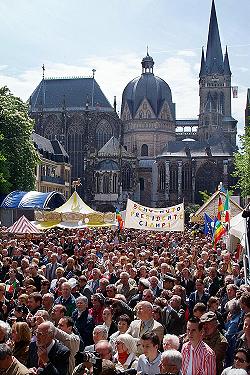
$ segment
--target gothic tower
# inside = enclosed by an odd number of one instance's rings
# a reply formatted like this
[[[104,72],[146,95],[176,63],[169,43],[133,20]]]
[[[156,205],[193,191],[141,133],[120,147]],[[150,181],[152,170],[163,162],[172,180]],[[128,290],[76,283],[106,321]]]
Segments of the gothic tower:
[[[203,48],[202,50],[201,65],[199,77],[199,91],[200,101],[199,120],[198,133],[200,141],[206,141],[216,136],[223,137],[233,145],[236,145],[236,136],[237,130],[236,126],[237,122],[231,115],[231,73],[227,48],[223,59],[223,57],[217,19],[214,0],[212,2],[212,4],[206,54],[206,58]]]

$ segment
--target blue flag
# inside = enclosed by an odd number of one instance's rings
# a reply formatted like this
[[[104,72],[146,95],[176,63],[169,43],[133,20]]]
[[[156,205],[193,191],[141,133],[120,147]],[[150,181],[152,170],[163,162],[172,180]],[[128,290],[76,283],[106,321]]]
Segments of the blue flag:
[[[213,235],[214,227],[214,221],[210,216],[205,213],[204,216],[204,232],[206,235],[210,234],[208,235]]]

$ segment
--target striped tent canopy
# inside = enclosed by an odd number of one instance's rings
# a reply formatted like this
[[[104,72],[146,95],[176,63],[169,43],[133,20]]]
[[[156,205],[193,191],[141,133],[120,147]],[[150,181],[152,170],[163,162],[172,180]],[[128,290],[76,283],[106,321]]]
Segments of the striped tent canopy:
[[[23,215],[10,227],[9,227],[7,231],[11,233],[20,234],[33,234],[40,233],[39,229],[34,225]]]

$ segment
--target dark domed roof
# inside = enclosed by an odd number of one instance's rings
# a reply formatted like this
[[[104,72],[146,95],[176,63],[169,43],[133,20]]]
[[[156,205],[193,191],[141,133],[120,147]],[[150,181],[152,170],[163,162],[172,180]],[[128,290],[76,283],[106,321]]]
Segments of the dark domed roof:
[[[167,101],[174,119],[175,113],[174,105],[172,101],[172,97],[171,90],[167,83],[162,79],[158,77],[153,74],[153,68],[154,62],[152,58],[148,55],[142,59],[142,75],[133,79],[133,80],[128,83],[123,92],[122,101],[122,112],[127,101],[132,116],[134,116],[139,107],[144,99],[146,98],[150,104],[156,116],[158,116],[165,100]]]

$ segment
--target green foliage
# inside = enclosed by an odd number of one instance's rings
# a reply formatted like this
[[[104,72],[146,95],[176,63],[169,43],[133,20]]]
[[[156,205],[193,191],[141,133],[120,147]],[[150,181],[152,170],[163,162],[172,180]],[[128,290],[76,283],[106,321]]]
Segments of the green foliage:
[[[38,155],[32,142],[31,137],[34,125],[33,121],[28,115],[28,109],[26,104],[19,98],[13,96],[7,87],[2,87],[0,90],[0,134],[2,134],[2,139],[0,142],[0,176],[3,176],[0,180],[0,191],[8,193],[11,190],[22,190],[26,191],[33,190],[35,186],[35,178],[34,171],[39,159]]]
[[[204,190],[206,191],[199,191],[199,193],[201,197],[203,203],[207,202],[211,196],[213,194],[208,193],[208,191]]]
[[[245,135],[241,136],[240,137],[241,144],[240,148],[238,152],[234,154],[234,171],[233,176],[237,178],[239,180],[238,181],[235,187],[240,189],[241,193],[243,197],[250,195],[250,129],[246,127],[245,130]]]
[[[200,205],[196,204],[191,204],[191,203],[186,206],[185,207],[185,220],[187,223],[190,219],[190,215],[196,213],[196,212],[200,207]]]

